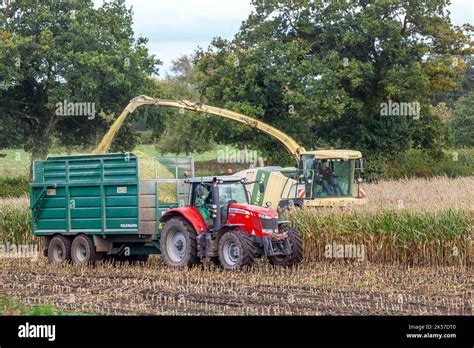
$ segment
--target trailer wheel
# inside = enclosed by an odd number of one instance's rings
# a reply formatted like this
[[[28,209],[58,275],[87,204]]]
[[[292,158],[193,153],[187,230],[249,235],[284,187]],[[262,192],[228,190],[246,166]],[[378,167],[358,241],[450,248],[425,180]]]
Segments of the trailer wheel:
[[[197,255],[197,244],[196,233],[193,227],[189,223],[188,221],[181,217],[175,217],[167,221],[161,234],[160,243],[160,248],[164,263],[169,266],[174,267],[191,267],[199,263],[199,258]]]
[[[237,270],[246,266],[250,266],[254,263],[257,253],[257,249],[250,235],[244,231],[228,231],[220,238],[218,248],[219,259],[222,266],[225,270]]]
[[[289,267],[295,265],[303,260],[303,248],[301,236],[297,230],[293,228],[288,228],[288,234],[289,242],[291,250],[291,255],[277,255],[268,257],[270,264],[277,266]]]
[[[86,235],[79,235],[74,238],[71,247],[71,258],[74,264],[79,264],[77,265],[83,264],[92,263],[99,260],[103,258],[103,254],[97,252],[94,244],[92,238]]]
[[[60,235],[55,235],[51,240],[48,245],[47,250],[47,255],[50,262],[56,264],[69,261],[71,260],[71,241],[67,237]]]

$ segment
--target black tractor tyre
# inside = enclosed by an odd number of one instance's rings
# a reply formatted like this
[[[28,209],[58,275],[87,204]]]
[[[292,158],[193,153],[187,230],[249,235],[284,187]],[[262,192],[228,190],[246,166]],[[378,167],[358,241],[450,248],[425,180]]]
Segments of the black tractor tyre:
[[[244,231],[228,231],[219,239],[218,249],[219,261],[224,270],[238,270],[246,267],[250,267],[254,262],[258,253],[258,249],[250,235]]]
[[[47,250],[47,255],[50,263],[57,264],[64,262],[67,262],[71,260],[71,243],[70,239],[64,236],[60,235],[55,235],[51,240],[48,245]]]
[[[198,256],[197,243],[197,236],[196,232],[190,223],[185,219],[181,217],[175,217],[167,221],[161,233],[160,244],[160,248],[164,263],[171,267],[191,267],[198,264],[200,260]]]
[[[80,265],[84,264],[93,263],[102,259],[103,259],[103,253],[97,253],[93,240],[90,236],[84,235],[77,235],[74,239],[71,246],[71,258],[74,264]]]
[[[288,237],[291,250],[290,255],[277,255],[268,257],[270,264],[276,266],[289,267],[301,262],[303,259],[303,247],[301,235],[296,229],[292,228],[288,228]]]

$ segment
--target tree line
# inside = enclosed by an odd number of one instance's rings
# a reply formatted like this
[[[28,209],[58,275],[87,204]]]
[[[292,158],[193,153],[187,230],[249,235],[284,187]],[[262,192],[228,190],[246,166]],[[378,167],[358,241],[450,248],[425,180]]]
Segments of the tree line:
[[[132,97],[145,94],[159,98],[184,98],[234,110],[262,120],[286,132],[309,149],[331,146],[361,150],[367,158],[395,158],[409,148],[422,149],[434,157],[442,155],[442,149],[451,146],[473,147],[473,90],[472,25],[454,26],[450,20],[447,0],[337,1],[332,2],[301,0],[252,1],[253,10],[232,39],[215,38],[209,47],[175,60],[170,76],[158,78],[161,62],[148,51],[146,38],[135,38],[132,28],[133,14],[123,0],[111,1],[95,9],[92,1],[41,1],[13,0],[0,6],[0,147],[22,147],[36,158],[45,157],[54,142],[66,147],[95,145]],[[152,138],[162,153],[204,151],[217,143],[257,149],[271,163],[291,162],[290,156],[282,159],[283,147],[267,136],[214,116],[182,114],[174,110],[147,107],[138,109],[122,128],[111,150],[132,151],[139,140],[136,125],[152,131]],[[60,114],[58,103],[94,103],[96,113],[94,117]],[[404,106],[416,106],[417,113],[400,113]]]

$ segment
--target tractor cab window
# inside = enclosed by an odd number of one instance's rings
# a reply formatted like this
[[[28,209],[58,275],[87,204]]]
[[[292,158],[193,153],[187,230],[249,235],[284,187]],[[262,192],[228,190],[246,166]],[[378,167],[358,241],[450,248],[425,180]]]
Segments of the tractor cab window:
[[[227,205],[230,200],[235,201],[235,203],[248,204],[246,191],[244,185],[240,182],[231,183],[225,184],[219,186],[219,204],[222,206]]]
[[[195,197],[194,205],[197,207],[204,207],[204,206],[212,204],[212,200],[211,187],[208,185],[203,185],[204,190],[202,191],[202,195],[198,195],[195,189],[194,193]]]
[[[212,203],[212,199],[211,186],[207,185],[203,185],[202,195],[197,193],[196,186],[198,185],[194,185],[194,204],[196,208],[204,219],[205,223],[208,228],[212,226],[212,216],[210,210]]]
[[[355,161],[353,160],[331,159],[317,160],[315,180],[316,181],[314,187],[316,198],[333,197],[348,197],[352,196],[352,184],[354,179],[353,177]]]

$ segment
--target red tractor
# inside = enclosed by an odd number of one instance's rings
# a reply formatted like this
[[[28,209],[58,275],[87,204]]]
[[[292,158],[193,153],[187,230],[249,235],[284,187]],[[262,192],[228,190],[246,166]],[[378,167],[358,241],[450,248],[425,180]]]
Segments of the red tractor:
[[[190,206],[168,209],[160,219],[162,229],[160,241],[160,249],[165,263],[170,266],[177,267],[193,266],[205,258],[209,258],[227,270],[235,270],[252,264],[257,257],[267,256],[271,264],[281,266],[290,266],[300,262],[303,257],[301,237],[298,231],[288,225],[288,221],[279,221],[277,211],[249,204],[249,194],[245,186],[252,183],[238,176],[219,176],[187,179],[186,183],[190,184]],[[264,191],[263,182],[259,186],[260,193]]]

